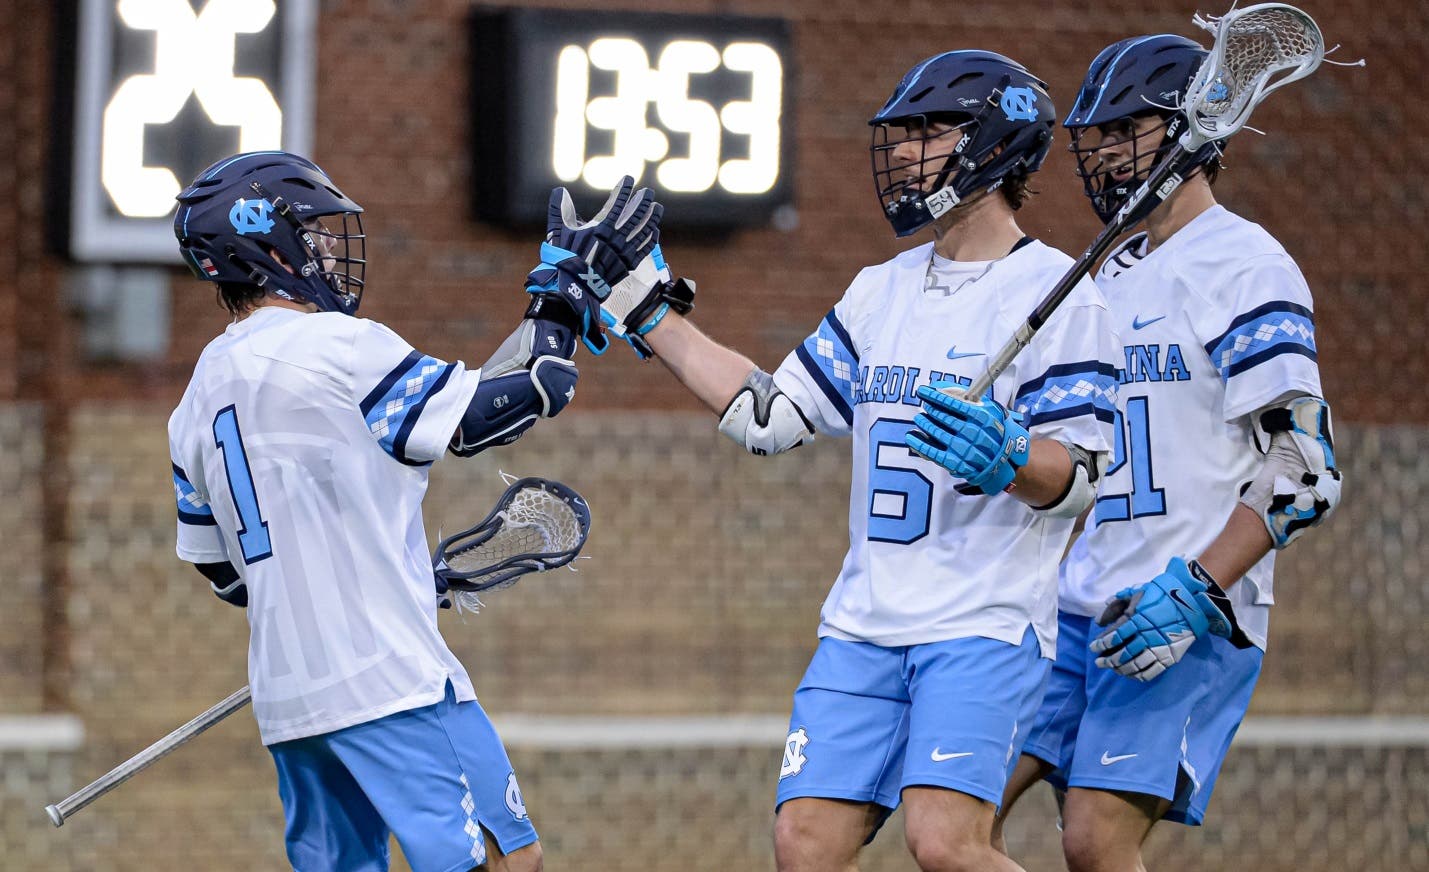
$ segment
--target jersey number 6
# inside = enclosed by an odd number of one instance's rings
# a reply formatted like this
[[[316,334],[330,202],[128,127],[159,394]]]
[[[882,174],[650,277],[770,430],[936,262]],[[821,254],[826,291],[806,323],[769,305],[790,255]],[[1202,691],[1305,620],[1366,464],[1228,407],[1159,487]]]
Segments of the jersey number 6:
[[[880,452],[887,446],[896,456],[908,457],[909,453],[903,438],[913,426],[911,421],[879,419],[871,426],[868,439],[869,449],[869,497],[868,538],[873,541],[909,544],[923,538],[929,531],[933,484],[916,469],[894,466],[880,461]]]

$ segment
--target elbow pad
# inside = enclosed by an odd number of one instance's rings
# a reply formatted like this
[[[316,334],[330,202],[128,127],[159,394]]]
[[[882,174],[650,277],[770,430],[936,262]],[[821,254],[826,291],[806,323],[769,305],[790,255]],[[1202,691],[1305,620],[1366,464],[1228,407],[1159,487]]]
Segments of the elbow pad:
[[[1077,445],[1057,440],[1069,454],[1073,466],[1070,480],[1065,491],[1053,503],[1033,508],[1051,517],[1074,518],[1087,509],[1094,501],[1099,481],[1104,471],[1107,457],[1105,452],[1093,453]]]
[[[719,423],[719,431],[753,454],[762,456],[780,453],[813,441],[813,426],[790,398],[775,386],[772,376],[756,368],[749,375],[724,412]]]
[[[573,359],[577,347],[575,334],[568,325],[547,317],[537,303],[547,298],[537,297],[528,311],[527,316],[481,367],[482,378],[497,378],[516,371],[530,369],[538,357],[547,356],[569,360]],[[552,311],[563,314],[564,309],[557,307]]]
[[[470,457],[494,445],[505,445],[515,441],[529,429],[539,417],[554,417],[573,399],[578,372],[571,360],[542,355],[533,361],[529,370],[522,369],[492,378],[483,377],[449,444],[449,452],[461,457]]]
[[[1275,549],[1283,549],[1310,528],[1323,522],[1333,513],[1340,501],[1341,475],[1335,463],[1329,406],[1320,398],[1302,395],[1264,411],[1257,417],[1258,433],[1269,437],[1269,445],[1259,474],[1241,489],[1240,502],[1255,511],[1265,524]]]

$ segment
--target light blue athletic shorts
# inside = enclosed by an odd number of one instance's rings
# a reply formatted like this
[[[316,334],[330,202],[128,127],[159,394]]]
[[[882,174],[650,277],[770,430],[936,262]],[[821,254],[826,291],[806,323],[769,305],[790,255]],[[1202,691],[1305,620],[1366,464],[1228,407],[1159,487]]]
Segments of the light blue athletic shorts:
[[[1173,801],[1165,819],[1198,826],[1203,820],[1220,767],[1249,704],[1264,655],[1258,648],[1237,649],[1219,636],[1197,639],[1180,662],[1146,684],[1097,666],[1087,644],[1103,630],[1090,617],[1059,613],[1058,652],[1052,676],[1024,751],[1057,767],[1048,780],[1059,788],[1073,787],[1145,793]]]
[[[279,792],[285,812],[287,853],[295,872],[385,872],[389,864],[388,832],[394,834],[414,872],[466,872],[487,859],[481,828],[492,834],[504,854],[537,841],[537,835],[528,818],[514,772],[499,737],[477,701],[457,703],[449,682],[444,701],[321,735],[270,745],[277,769]]]
[[[934,786],[956,790],[998,804],[1006,782],[1039,703],[1051,662],[1042,658],[1035,635],[1029,628],[1020,646],[977,636],[898,648],[823,638],[796,693],[777,791],[777,803],[806,796],[876,803],[890,811],[898,806],[903,787]]]

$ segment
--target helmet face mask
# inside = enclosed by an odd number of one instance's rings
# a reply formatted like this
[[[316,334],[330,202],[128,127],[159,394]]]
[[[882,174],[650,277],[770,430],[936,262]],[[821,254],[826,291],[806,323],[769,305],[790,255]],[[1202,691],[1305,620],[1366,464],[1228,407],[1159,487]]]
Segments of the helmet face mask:
[[[304,158],[283,152],[255,152],[233,156],[210,167],[180,194],[174,227],[181,251],[197,278],[219,284],[254,287],[293,302],[314,305],[318,310],[355,314],[365,282],[366,255],[360,205],[346,197],[316,165]]]
[[[960,203],[949,182],[961,165],[960,149],[967,144],[970,119],[951,117],[933,118],[919,115],[874,126],[871,149],[875,185],[885,212],[900,237],[912,232],[927,224],[922,215],[934,220]]]
[[[328,284],[337,296],[342,310],[350,314],[357,311],[365,285],[366,239],[360,213],[344,212],[310,218],[303,221],[298,236],[313,255],[308,262],[316,266],[316,274]],[[330,228],[329,223],[340,228],[340,232]]]
[[[1130,197],[1150,176],[1165,154],[1175,146],[1175,138],[1170,132],[1172,118],[1156,113],[1129,116],[1094,127],[1079,127],[1071,130],[1071,142],[1067,148],[1076,159],[1078,174],[1094,210],[1104,223],[1109,221]],[[1106,153],[1108,149],[1117,149],[1115,156]]]
[[[1056,111],[1043,83],[1015,61],[992,52],[965,50],[948,52],[923,61],[906,74],[882,109],[869,122],[873,132],[870,150],[875,188],[886,217],[899,237],[911,235],[964,202],[1002,186],[1009,177],[1029,175],[1041,166],[1050,144]]]
[[[1077,170],[1093,209],[1104,223],[1110,221],[1184,132],[1184,119],[1177,113],[1189,85],[1209,52],[1192,40],[1170,33],[1124,39],[1104,49],[1092,62],[1072,110],[1063,123],[1071,135],[1070,150],[1077,159]],[[1208,143],[1195,156],[1195,166],[1202,167],[1215,163],[1224,143]],[[1128,142],[1112,160],[1103,150]]]

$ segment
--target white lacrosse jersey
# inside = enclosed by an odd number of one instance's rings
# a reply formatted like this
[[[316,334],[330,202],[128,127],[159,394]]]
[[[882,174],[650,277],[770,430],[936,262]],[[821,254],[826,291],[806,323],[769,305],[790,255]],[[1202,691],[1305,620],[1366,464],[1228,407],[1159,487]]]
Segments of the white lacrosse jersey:
[[[1148,254],[1144,233],[1130,238],[1107,259],[1097,277],[1125,346],[1118,368],[1121,402],[1113,463],[1103,481],[1092,516],[1062,569],[1061,608],[1074,614],[1095,616],[1119,589],[1141,584],[1161,573],[1172,556],[1197,557],[1216,538],[1237,502],[1241,486],[1256,476],[1264,457],[1255,445],[1251,413],[1294,394],[1322,395],[1317,363],[1311,295],[1302,274],[1286,251],[1262,228],[1215,205]],[[1242,629],[1263,650],[1273,595],[1273,550],[1228,591]]]
[[[248,669],[255,713],[265,745],[318,734],[439,702],[450,679],[460,700],[475,699],[469,677],[438,631],[433,575],[421,513],[430,464],[441,457],[476,389],[480,373],[423,355],[381,324],[336,313],[309,314],[268,306],[231,325],[204,350],[168,429],[179,518],[177,554],[191,563],[230,561],[248,586],[250,635]]]
[[[1045,657],[1054,656],[1057,566],[1074,521],[1049,517],[1005,494],[981,496],[957,494],[958,478],[907,450],[903,439],[921,408],[917,387],[947,381],[969,385],[1073,261],[1039,242],[1027,240],[1002,260],[974,264],[933,259],[931,243],[903,253],[883,264],[863,270],[813,334],[785,360],[773,377],[821,433],[852,437],[853,474],[849,508],[850,550],[823,607],[819,635],[895,647],[978,635],[1020,645],[1028,626],[1034,627]],[[1109,329],[1105,305],[1093,282],[1085,279],[992,388],[994,399],[1024,414],[1033,438],[1055,438],[1098,453],[1110,451],[1116,398],[1115,356],[1120,344]]]

